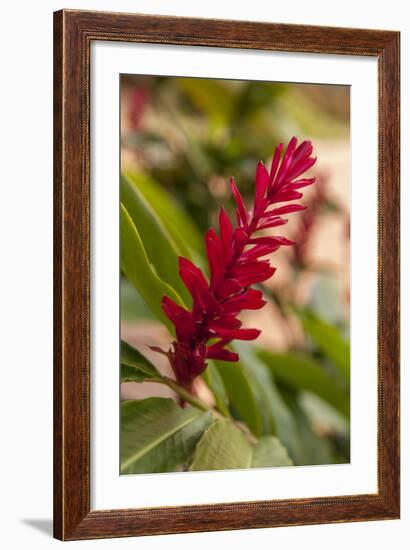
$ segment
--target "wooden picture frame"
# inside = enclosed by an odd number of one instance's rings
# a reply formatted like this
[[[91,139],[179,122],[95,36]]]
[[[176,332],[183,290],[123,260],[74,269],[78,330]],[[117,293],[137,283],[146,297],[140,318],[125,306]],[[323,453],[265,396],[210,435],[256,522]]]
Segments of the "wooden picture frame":
[[[237,529],[398,518],[400,509],[399,446],[399,41],[399,32],[216,20],[64,10],[54,13],[54,438],[54,537],[64,540]],[[156,43],[166,44],[366,56],[377,58],[379,99],[378,224],[378,493],[317,498],[118,510],[90,510],[90,211],[89,203],[90,179],[89,116],[90,46],[93,40]]]

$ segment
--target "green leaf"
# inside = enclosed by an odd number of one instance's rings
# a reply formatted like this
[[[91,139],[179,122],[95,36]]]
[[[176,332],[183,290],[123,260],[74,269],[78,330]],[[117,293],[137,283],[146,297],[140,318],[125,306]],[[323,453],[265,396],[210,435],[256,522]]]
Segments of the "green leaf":
[[[303,449],[303,453],[299,458],[297,465],[308,465],[331,464],[335,462],[329,442],[325,438],[318,435],[313,429],[310,421],[306,414],[301,407],[299,401],[299,397],[292,392],[286,396],[286,402],[291,411],[296,422],[299,440]]]
[[[339,299],[341,291],[341,282],[336,279],[333,275],[326,273],[320,273],[317,277],[312,286],[308,303],[308,308],[324,321],[330,324],[334,324],[343,322],[345,318],[342,301]]]
[[[251,378],[241,362],[235,363],[234,364],[221,361],[213,361],[222,379],[228,395],[230,403],[235,411],[243,421],[247,423],[249,427],[256,436],[260,436],[263,431],[263,425],[261,411],[259,407],[255,390]]]
[[[180,408],[172,399],[158,398],[150,398],[140,401],[130,400],[121,402],[121,474],[168,472],[175,471],[182,468],[190,460],[196,444],[204,431],[209,427],[212,422],[211,414],[202,412],[195,408]]]
[[[243,367],[246,372],[256,398],[262,421],[262,428],[261,433],[276,435],[287,449],[294,462],[298,464],[303,461],[304,451],[299,436],[297,424],[293,415],[283,398],[275,383],[274,379],[268,369],[257,357],[253,346],[242,342],[236,342],[233,347],[240,355]]]
[[[242,362],[247,368],[258,396],[261,412],[263,410],[264,428],[270,428],[270,432],[278,437],[281,442],[286,448],[295,465],[321,464],[332,463],[333,459],[326,441],[314,433],[308,419],[299,406],[294,392],[289,391],[282,387],[279,389],[274,377],[269,370],[256,355],[254,348],[250,345],[245,343],[235,343],[234,349],[240,353]]]
[[[301,408],[305,413],[313,426],[317,426],[325,433],[338,438],[350,439],[350,424],[349,420],[333,407],[316,395],[307,391],[302,391],[299,395],[299,404]]]
[[[272,436],[265,436],[258,440],[253,449],[252,468],[274,467],[283,466],[289,466],[293,465],[293,461],[290,458],[286,449],[276,437]]]
[[[295,412],[298,423],[300,437],[304,450],[303,460],[299,461],[299,465],[320,465],[333,464],[335,461],[333,457],[331,448],[328,442],[322,437],[321,437],[314,432],[308,419],[302,411]]]
[[[255,355],[253,346],[243,342],[234,342],[231,347],[234,351],[238,353],[241,360],[241,364],[247,380],[251,387],[254,395],[257,407],[259,411],[262,426],[260,431],[257,435],[277,433],[276,422],[271,410],[269,390],[269,386],[271,382],[271,377],[264,367]]]
[[[225,415],[229,415],[229,400],[223,380],[216,366],[212,361],[208,360],[208,365],[202,376],[205,382],[213,394],[215,399],[218,410]]]
[[[305,454],[302,441],[301,442],[297,421],[292,411],[288,406],[271,376],[270,383],[267,382],[263,389],[266,409],[270,414],[275,424],[275,430],[274,432],[286,448],[295,464],[299,465],[304,463],[304,456]]]
[[[252,447],[248,442],[244,433],[239,430],[230,420],[221,420],[216,422],[208,429],[200,440],[196,448],[190,470],[198,471],[211,470],[240,469],[251,467],[252,455]]]
[[[338,369],[346,381],[350,381],[350,345],[342,337],[337,327],[324,321],[308,310],[297,312],[305,331],[309,335],[320,350]]]
[[[190,299],[189,294],[180,277],[178,271],[178,256],[182,255],[182,251],[176,245],[167,229],[135,183],[127,177],[121,176],[121,201],[127,210],[140,236],[149,261],[160,278],[174,288],[178,293],[186,302]]]
[[[320,363],[316,361],[306,354],[292,352],[285,354],[275,354],[262,350],[258,350],[258,356],[278,380],[298,390],[308,390],[317,395],[348,417],[350,413],[349,394],[337,378],[333,376],[322,367]]]
[[[121,363],[121,382],[133,381],[134,382],[142,382],[146,380],[161,380],[162,376],[155,366],[150,363],[140,352],[125,342],[121,340],[120,365]]]
[[[121,312],[121,320],[131,322],[143,319],[156,319],[156,316],[155,316],[142,298],[140,294],[137,290],[126,277],[122,276],[120,284]]]
[[[150,264],[140,236],[134,224],[125,207],[121,204],[120,222],[121,240],[121,269],[129,280],[136,288],[146,303],[157,317],[173,332],[173,326],[163,312],[161,305],[162,296],[166,294],[177,303],[183,306],[184,305],[180,297],[174,289],[157,275]]]
[[[172,237],[176,245],[184,256],[194,261],[200,263],[204,255],[204,247],[202,237],[198,229],[193,221],[185,211],[169,193],[153,179],[145,174],[139,173],[126,172],[125,175],[137,188],[155,212]]]

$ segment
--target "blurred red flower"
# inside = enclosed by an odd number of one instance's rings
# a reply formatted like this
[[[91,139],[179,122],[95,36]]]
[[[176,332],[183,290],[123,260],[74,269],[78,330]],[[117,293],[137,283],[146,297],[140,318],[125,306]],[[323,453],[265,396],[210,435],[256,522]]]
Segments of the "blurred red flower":
[[[140,125],[142,117],[146,108],[150,101],[150,93],[148,89],[143,87],[135,87],[132,92],[130,97],[129,108],[129,120],[130,126],[134,129],[138,129]]]
[[[297,270],[302,270],[308,267],[310,263],[309,258],[309,251],[314,231],[315,225],[319,218],[321,212],[329,202],[326,195],[326,188],[328,184],[328,178],[323,174],[318,174],[316,178],[315,193],[311,198],[307,209],[302,213],[298,230],[294,236],[295,244],[293,249],[294,257],[294,265]]]

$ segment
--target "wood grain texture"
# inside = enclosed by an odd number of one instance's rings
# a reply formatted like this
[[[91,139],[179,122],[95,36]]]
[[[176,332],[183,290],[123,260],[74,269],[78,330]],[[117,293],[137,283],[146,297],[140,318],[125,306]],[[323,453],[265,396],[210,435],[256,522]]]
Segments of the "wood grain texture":
[[[399,518],[399,491],[399,216],[399,32],[213,20],[65,10],[54,13],[54,536],[66,540],[219,530]],[[144,509],[90,511],[89,479],[90,453],[89,373],[90,369],[89,226],[90,222],[89,199],[90,190],[89,171],[89,57],[91,40],[138,42],[269,50],[374,56],[378,59],[379,87],[378,248],[379,252],[378,309],[378,494],[322,498]]]

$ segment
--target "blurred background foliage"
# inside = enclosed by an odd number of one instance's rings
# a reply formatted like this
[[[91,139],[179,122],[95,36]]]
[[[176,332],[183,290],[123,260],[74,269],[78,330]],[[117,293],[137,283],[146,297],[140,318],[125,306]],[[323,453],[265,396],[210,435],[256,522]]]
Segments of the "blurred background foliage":
[[[318,183],[308,189],[302,202],[310,207],[304,213],[293,215],[281,234],[296,241],[296,246],[282,249],[271,258],[279,271],[262,287],[269,303],[262,311],[244,313],[244,324],[263,330],[256,342],[236,344],[241,360],[239,364],[211,362],[203,377],[200,392],[202,399],[226,411],[239,421],[246,423],[257,438],[275,435],[286,448],[295,465],[350,462],[350,442],[349,253],[350,197],[349,88],[344,86],[316,85],[123,75],[121,79],[121,199],[139,235],[142,246],[139,262],[133,266],[128,240],[134,238],[131,229],[126,239],[122,235],[121,336],[143,354],[163,373],[171,375],[166,360],[148,349],[152,345],[168,349],[171,337],[158,310],[163,284],[169,285],[184,302],[190,300],[177,276],[176,259],[179,254],[188,257],[207,271],[202,234],[215,222],[221,204],[231,213],[233,209],[228,183],[232,175],[248,203],[253,199],[255,170],[258,160],[270,161],[276,143],[288,141],[292,135],[312,140],[318,159],[313,171]],[[127,381],[122,384],[122,399],[140,399],[153,396],[174,397],[170,389],[156,384]]]

